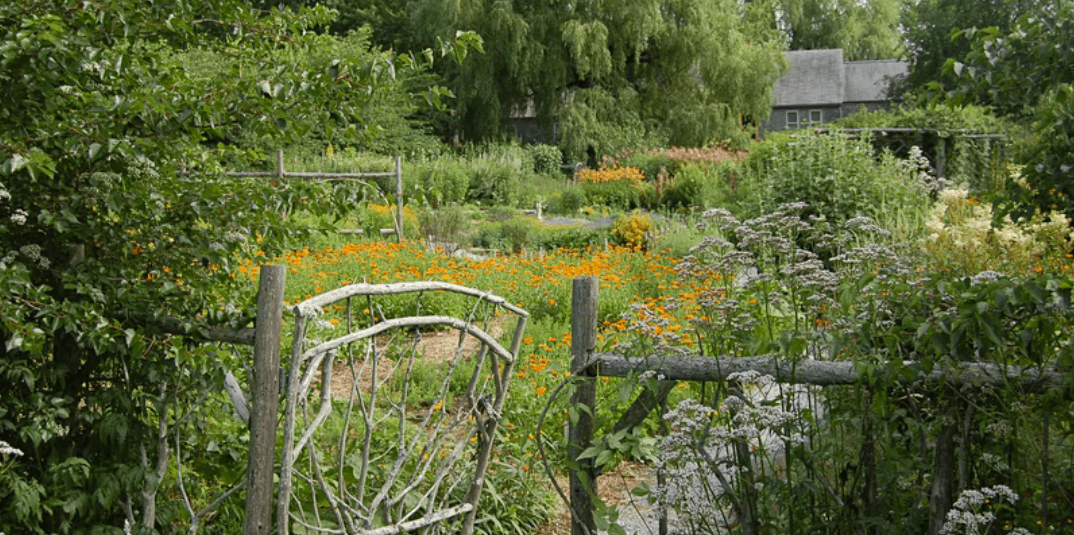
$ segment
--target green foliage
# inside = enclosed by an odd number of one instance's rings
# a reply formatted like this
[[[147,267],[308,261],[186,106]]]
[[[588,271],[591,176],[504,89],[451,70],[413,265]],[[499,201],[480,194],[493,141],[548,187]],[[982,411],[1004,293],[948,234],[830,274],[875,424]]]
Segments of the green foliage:
[[[521,253],[530,243],[535,230],[535,223],[526,218],[513,218],[502,223],[500,227],[500,232],[503,238],[513,253]]]
[[[466,198],[468,202],[487,205],[515,206],[519,198],[522,177],[531,175],[533,166],[530,154],[519,145],[486,145],[479,147],[472,147],[468,150],[467,161],[472,173]]]
[[[852,363],[862,379],[857,385],[806,389],[743,373],[698,389],[668,414],[656,449],[668,474],[665,484],[638,491],[679,511],[679,519],[691,533],[725,533],[721,515],[750,508],[755,524],[781,532],[807,532],[813,528],[835,533],[853,533],[868,526],[881,526],[885,533],[921,533],[929,522],[929,503],[922,500],[942,472],[959,482],[953,492],[1007,485],[1009,500],[994,509],[1008,527],[1044,525],[1043,513],[1058,530],[1068,515],[1065,504],[1040,508],[1043,500],[1018,500],[1028,495],[1066,502],[1071,494],[1044,482],[1053,459],[1070,455],[1069,443],[1040,437],[1070,424],[1065,401],[1055,405],[1064,388],[1027,395],[1024,384],[979,385],[973,380],[926,385],[916,381],[926,372],[953,378],[953,367],[971,361],[1004,369],[1012,365],[1064,371],[1074,359],[1070,344],[1073,281],[1068,273],[1007,277],[986,271],[968,279],[931,271],[895,253],[890,236],[859,221],[841,225],[800,220],[801,206],[786,206],[774,213],[742,221],[721,210],[711,211],[713,232],[679,270],[706,281],[697,300],[702,312],[684,316],[703,336],[704,354],[737,357],[780,355],[792,377],[800,360]],[[670,346],[686,336],[672,327],[679,318],[666,307],[677,300],[669,299],[632,308],[634,338],[618,348],[642,359],[697,354]],[[605,435],[606,441],[588,452],[596,460],[615,457],[614,436]],[[823,261],[800,245],[822,243],[831,248]],[[957,461],[941,465],[936,451],[946,443]],[[945,521],[950,502],[930,513],[937,526]],[[624,379],[631,391],[648,379]]]
[[[762,213],[785,203],[802,201],[810,205],[809,214],[826,217],[831,222],[845,221],[858,216],[874,217],[882,227],[890,228],[904,238],[911,238],[916,235],[923,222],[928,200],[924,185],[898,160],[887,152],[875,157],[873,148],[867,138],[845,136],[837,132],[829,135],[789,135],[771,136],[752,152],[744,164],[751,176],[743,180],[756,181],[761,192],[759,200]]]
[[[7,388],[0,401],[0,426],[13,446],[26,453],[9,466],[15,477],[1,480],[0,495],[20,497],[0,504],[0,526],[18,526],[23,533],[85,533],[115,530],[132,517],[139,532],[192,521],[180,502],[157,498],[175,495],[174,480],[165,478],[173,458],[165,446],[205,421],[191,406],[219,395],[224,371],[241,369],[239,354],[198,345],[207,327],[249,325],[257,286],[237,274],[239,266],[275,256],[310,237],[309,222],[341,216],[364,195],[355,185],[224,177],[226,164],[245,170],[266,160],[256,148],[297,145],[317,127],[343,145],[365,140],[367,112],[375,99],[408,92],[393,82],[393,71],[405,77],[422,69],[418,61],[366,49],[362,38],[335,39],[313,31],[332,20],[326,8],[258,12],[231,0],[162,3],[144,6],[109,0],[75,7],[35,0],[0,6],[0,78],[7,96],[0,104],[0,272],[1,287],[0,370]],[[445,93],[425,86],[414,95],[435,100]],[[166,317],[180,327],[165,329]],[[188,333],[179,338],[163,331]]]
[[[609,240],[609,232],[605,229],[599,229],[591,230],[583,226],[573,226],[560,229],[551,229],[540,234],[535,241],[536,246],[547,251],[554,251],[559,249],[582,250],[605,245]]]
[[[957,107],[942,107],[938,106],[926,107],[900,106],[885,110],[856,113],[838,120],[838,125],[847,128],[903,128],[934,129],[949,133],[964,131],[976,133],[1004,133],[1012,127],[1011,123],[995,116],[987,107],[968,105]],[[918,142],[921,137],[913,139]]]
[[[1074,219],[1074,134],[1074,89],[1067,83],[1058,87],[1042,104],[1037,112],[1034,131],[1039,143],[1022,172],[1024,182],[1011,184],[1009,188],[1012,201],[1007,203],[1005,207],[1014,217],[1027,219],[1033,217],[1036,212],[1058,211],[1066,215],[1068,219]]]
[[[464,163],[456,159],[440,158],[419,164],[414,172],[417,177],[417,190],[424,200],[434,208],[447,204],[464,202],[470,189],[471,176],[470,171]]]
[[[437,241],[459,243],[471,224],[469,214],[462,208],[458,206],[449,206],[436,210],[425,210],[419,216],[421,237],[433,236]]]
[[[661,204],[666,208],[671,210],[682,209],[687,209],[694,206],[717,206],[718,204],[709,204],[704,198],[703,193],[706,189],[706,184],[711,178],[702,168],[691,166],[684,168],[677,174],[666,189],[662,193]]]
[[[582,182],[581,187],[586,199],[589,204],[627,211],[642,208],[648,208],[654,206],[656,195],[655,185],[648,182],[624,180],[614,180],[603,182]]]
[[[650,139],[695,146],[740,135],[739,116],[745,113],[759,118],[769,114],[771,89],[784,65],[781,36],[769,22],[774,13],[724,0],[699,4],[682,1],[607,2],[585,1],[571,4],[568,8],[538,1],[459,3],[441,0],[419,3],[413,15],[420,34],[449,41],[458,29],[476,30],[487,42],[485,56],[447,74],[459,99],[457,128],[469,139],[497,139],[515,110],[533,109],[548,131],[556,117],[563,151],[571,161],[585,161],[591,149],[596,157],[643,145],[639,142]]]
[[[648,144],[661,145],[664,139],[647,132],[637,110],[639,106],[637,93],[629,88],[610,90],[598,87],[580,90],[575,94],[574,98],[558,111],[558,120],[562,129],[562,138],[560,145],[569,161],[584,161],[595,167],[599,156],[614,154],[633,147]]]
[[[899,25],[901,2],[897,0],[872,1],[863,3],[852,0],[782,0],[779,4],[781,28],[788,34],[788,50],[810,50],[832,48],[842,49],[846,61],[878,59],[894,59],[902,56],[903,40]]]
[[[176,60],[187,66],[190,76],[204,84],[218,84],[242,82],[254,87],[276,76],[271,65],[290,64],[295,71],[322,72],[332,68],[334,61],[354,65],[373,81],[375,90],[348,97],[341,104],[339,112],[325,118],[318,128],[290,141],[289,153],[298,150],[318,152],[326,146],[351,147],[382,154],[411,156],[415,153],[438,152],[439,141],[426,133],[427,126],[410,118],[420,105],[408,92],[422,92],[421,84],[432,83],[428,76],[412,68],[395,69],[395,64],[405,67],[413,64],[414,59],[406,56],[397,57],[370,49],[368,28],[340,36],[311,33],[302,47],[282,47],[267,57],[252,61],[247,57],[211,47],[192,47],[176,53]],[[222,125],[222,141],[262,151],[272,160],[278,141],[238,124]],[[283,90],[270,81],[262,90],[268,92]]]
[[[1014,0],[923,0],[916,2],[908,3],[902,14],[902,25],[905,29],[907,54],[911,64],[909,76],[896,84],[896,95],[910,94],[924,90],[930,82],[939,81],[944,64],[950,58],[963,58],[969,51],[972,43],[964,37],[953,38],[953,33],[970,28],[998,27],[1001,32],[1007,32],[1012,23],[1031,3]]]
[[[944,142],[945,167],[944,172],[945,178],[956,184],[965,184],[976,194],[1001,192],[1006,175],[1006,162],[1013,157],[1011,137],[1019,138],[1018,130],[1012,122],[994,116],[987,108],[971,105],[958,107],[940,106],[916,107],[899,107],[888,110],[853,114],[837,122],[840,126],[850,128],[902,128],[919,129],[912,132],[887,132],[882,136],[874,135],[872,141],[877,148],[890,147],[899,158],[908,158],[911,147],[916,146],[932,157],[932,167],[938,168],[937,156],[940,152],[939,143]],[[998,134],[1008,136],[1000,139],[970,138],[971,134]]]
[[[557,195],[551,197],[547,204],[547,212],[551,214],[568,215],[572,215],[578,212],[587,202],[586,196],[583,188],[576,185],[571,185],[566,187]]]
[[[971,50],[964,56],[950,57],[944,65],[945,83],[932,84],[929,89],[935,98],[946,97],[953,104],[973,103],[990,106],[1002,115],[1022,118],[1031,117],[1034,109],[1048,94],[1062,84],[1074,84],[1074,3],[1069,0],[1058,0],[1053,4],[1045,3],[1035,4],[1015,21],[1009,31],[996,27],[967,29],[964,33],[971,43]]]
[[[617,165],[623,167],[633,167],[639,169],[644,175],[648,179],[652,181],[667,180],[677,175],[683,163],[662,152],[651,153],[645,152],[635,152],[625,157],[617,159]]]
[[[486,160],[474,161],[473,174],[467,193],[466,201],[481,204],[514,206],[518,193],[519,178],[516,170],[506,165]]]
[[[563,157],[562,153],[558,147],[552,145],[542,144],[536,144],[528,147],[528,150],[534,163],[533,169],[535,173],[557,176],[562,174],[561,168]]]
[[[535,209],[538,202],[542,203],[542,209],[544,213],[548,213],[552,204],[563,192],[572,187],[570,183],[566,181],[562,175],[556,176],[528,173],[520,176],[517,206],[524,209]]]

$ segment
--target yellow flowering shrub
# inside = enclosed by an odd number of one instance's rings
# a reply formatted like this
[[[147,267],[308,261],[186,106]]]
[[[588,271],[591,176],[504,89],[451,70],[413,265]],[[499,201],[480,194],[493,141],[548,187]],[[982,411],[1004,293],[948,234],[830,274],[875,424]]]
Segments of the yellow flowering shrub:
[[[1015,223],[1007,216],[997,226],[993,226],[993,213],[990,206],[979,202],[963,189],[948,189],[941,192],[926,224],[927,234],[922,244],[923,251],[933,267],[966,275],[974,275],[983,271],[995,271],[1011,275],[1032,273],[1052,269],[1061,263],[1074,235],[1069,229],[1069,221],[1062,213],[1052,212],[1045,217],[1038,214],[1025,223]]]
[[[633,215],[629,217],[622,217],[617,220],[612,229],[612,233],[625,245],[633,248],[646,249],[651,238],[651,234],[653,230],[653,221],[648,215]]]
[[[645,177],[643,172],[637,168],[633,167],[602,167],[598,169],[582,169],[576,173],[577,180],[582,183],[599,183],[620,181],[637,182],[643,181]]]

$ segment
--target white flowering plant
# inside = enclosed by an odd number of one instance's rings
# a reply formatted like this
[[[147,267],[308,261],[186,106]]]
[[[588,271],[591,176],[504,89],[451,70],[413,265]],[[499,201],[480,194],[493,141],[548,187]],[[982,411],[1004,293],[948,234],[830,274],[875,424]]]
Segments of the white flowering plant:
[[[964,189],[949,188],[940,192],[926,223],[926,234],[920,245],[926,262],[939,271],[947,271],[957,276],[972,276],[985,271],[991,271],[1013,275],[1024,275],[1054,270],[1067,260],[1074,242],[1074,232],[1067,217],[1060,212],[1038,213],[1026,221],[1014,222],[1009,216],[997,217],[989,204],[983,203]]]
[[[655,304],[635,304],[626,317],[633,321],[627,330],[638,337],[615,348],[624,354],[647,357],[657,367],[663,358],[704,355],[715,369],[736,359],[776,359],[790,378],[815,360],[851,364],[860,379],[851,387],[801,388],[756,376],[735,375],[704,388],[675,389],[657,450],[667,483],[648,487],[648,497],[689,533],[798,531],[821,524],[846,526],[846,533],[876,525],[891,533],[917,533],[944,523],[947,510],[930,511],[921,497],[933,494],[931,478],[951,477],[952,465],[934,467],[941,450],[961,459],[966,482],[1036,481],[1032,461],[1022,462],[1010,451],[1025,451],[1027,426],[1041,430],[1041,410],[1051,402],[1035,401],[1016,414],[1010,412],[1026,394],[1017,383],[987,386],[968,383],[954,368],[965,363],[1002,370],[1014,365],[1047,370],[1069,370],[1074,358],[1069,341],[1074,333],[1074,310],[1070,307],[1074,281],[1053,266],[1040,274],[1013,276],[988,270],[961,278],[919,264],[914,244],[899,244],[870,218],[850,218],[840,223],[802,216],[805,207],[791,203],[770,214],[744,221],[719,208],[708,212],[707,235],[678,266],[679,276],[707,283],[688,303],[670,297]],[[1012,504],[1012,524],[1024,523],[1032,508]],[[918,384],[929,373],[953,382]],[[1024,431],[992,432],[1015,420]],[[693,332],[674,329],[685,316]]]

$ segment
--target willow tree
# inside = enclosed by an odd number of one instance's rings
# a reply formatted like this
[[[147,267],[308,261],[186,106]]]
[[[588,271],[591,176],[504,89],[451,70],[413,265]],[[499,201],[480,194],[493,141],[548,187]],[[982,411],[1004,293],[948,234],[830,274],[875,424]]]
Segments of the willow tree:
[[[903,54],[903,36],[900,30],[900,13],[905,0],[872,0],[865,2],[854,0],[782,0],[779,6],[778,25],[787,37],[790,50],[805,50],[829,48],[842,48],[846,60],[895,59]]]
[[[485,55],[472,58],[448,75],[458,100],[457,128],[467,140],[500,136],[512,115],[533,111],[549,132],[556,118],[560,144],[571,158],[583,158],[586,153],[605,154],[649,140],[694,146],[742,136],[744,119],[766,117],[771,107],[771,89],[784,68],[781,35],[773,28],[771,6],[727,0],[693,2],[688,0],[594,1],[476,0],[472,1],[438,0],[424,3],[413,15],[424,33],[447,41],[459,30],[474,30],[485,40]]]

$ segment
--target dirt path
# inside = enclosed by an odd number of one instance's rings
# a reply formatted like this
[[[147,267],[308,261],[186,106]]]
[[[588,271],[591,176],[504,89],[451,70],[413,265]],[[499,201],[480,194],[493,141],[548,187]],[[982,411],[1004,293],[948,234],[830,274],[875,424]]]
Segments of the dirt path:
[[[631,490],[644,482],[648,482],[651,468],[643,464],[630,462],[623,462],[612,471],[598,477],[598,495],[603,502],[609,505],[614,505],[619,508],[621,517],[629,515],[639,516],[631,501]],[[562,535],[571,533],[571,521],[570,514],[565,504],[557,496],[557,511],[549,521],[538,528],[532,535]],[[557,483],[564,492],[568,492],[568,483],[567,476],[557,476]],[[642,503],[645,499],[634,497],[635,503],[645,514],[647,506]]]
[[[459,347],[459,330],[451,329],[422,334],[422,339],[417,348],[417,354],[427,363],[441,363],[452,359]],[[339,365],[333,367],[331,390],[336,399],[347,399],[354,384],[353,374],[349,366]],[[379,360],[377,368],[377,377],[380,382],[390,375],[395,365],[391,359],[384,358]],[[474,336],[466,336],[461,350],[464,356],[476,355],[481,345]],[[504,328],[510,318],[501,317],[492,322],[489,334],[498,339],[505,332]],[[368,366],[357,379],[358,387],[364,391],[369,391],[372,379],[372,369]],[[390,343],[409,343],[409,339],[399,338],[406,335],[399,333],[393,341],[391,337],[378,338],[377,345],[381,348]],[[363,347],[355,352],[365,351]]]

